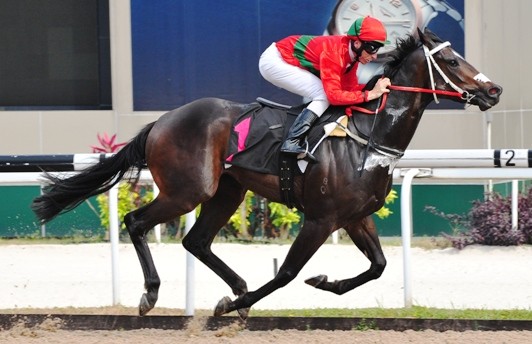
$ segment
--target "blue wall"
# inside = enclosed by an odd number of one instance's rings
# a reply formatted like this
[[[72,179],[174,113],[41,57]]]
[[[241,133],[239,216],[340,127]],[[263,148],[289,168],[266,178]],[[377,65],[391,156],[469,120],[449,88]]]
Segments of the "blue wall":
[[[258,59],[263,50],[273,42],[291,34],[323,34],[337,0],[302,1],[288,0],[204,0],[200,1],[184,0],[131,0],[132,27],[134,101],[135,111],[152,110],[169,110],[199,98],[213,96],[243,102],[253,102],[257,96],[270,98],[279,102],[292,103],[300,102],[300,98],[275,88],[261,78],[258,69]],[[463,54],[463,32],[449,16],[440,13],[428,26],[442,38],[451,40],[455,49]],[[447,1],[463,14],[463,0]]]
[[[296,100],[284,91],[277,91],[262,80],[258,70],[258,60],[263,50],[274,41],[291,34],[304,33],[317,35],[323,33],[335,1],[306,1],[303,6],[299,1],[277,1],[207,0],[201,1],[179,0],[132,0],[132,22],[134,81],[134,110],[168,110],[201,97],[214,96],[242,102],[252,102],[258,96],[274,97],[279,101]]]

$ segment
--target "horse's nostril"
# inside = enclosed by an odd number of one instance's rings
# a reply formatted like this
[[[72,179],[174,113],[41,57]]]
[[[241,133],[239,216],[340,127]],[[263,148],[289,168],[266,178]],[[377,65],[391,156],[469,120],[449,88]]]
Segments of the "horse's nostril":
[[[488,94],[491,96],[499,96],[502,92],[502,88],[497,86],[493,86],[495,87],[491,87],[488,91]]]

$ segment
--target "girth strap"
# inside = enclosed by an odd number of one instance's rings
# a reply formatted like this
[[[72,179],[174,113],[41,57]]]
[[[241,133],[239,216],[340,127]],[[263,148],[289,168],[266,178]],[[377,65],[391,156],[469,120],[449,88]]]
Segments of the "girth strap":
[[[291,208],[295,207],[294,179],[295,173],[296,163],[296,159],[294,155],[285,154],[281,152],[279,158],[279,182],[281,199],[283,203],[287,205],[287,207]]]

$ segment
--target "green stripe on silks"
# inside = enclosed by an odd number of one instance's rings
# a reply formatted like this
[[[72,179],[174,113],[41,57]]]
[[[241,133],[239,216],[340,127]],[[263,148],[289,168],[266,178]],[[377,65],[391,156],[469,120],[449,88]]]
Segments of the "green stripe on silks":
[[[308,70],[315,75],[319,77],[320,73],[306,57],[305,55],[309,41],[313,39],[314,36],[302,35],[297,41],[294,47],[294,55],[300,62],[301,66]]]
[[[358,18],[351,26],[348,31],[347,34],[353,36],[359,36],[360,34],[364,18]]]

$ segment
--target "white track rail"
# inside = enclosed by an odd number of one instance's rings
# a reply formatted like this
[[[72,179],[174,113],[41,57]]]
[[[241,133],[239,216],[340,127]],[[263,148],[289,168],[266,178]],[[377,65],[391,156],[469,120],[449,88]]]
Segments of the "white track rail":
[[[489,180],[512,181],[512,221],[517,224],[517,180],[532,179],[532,150],[522,149],[470,149],[456,150],[408,150],[397,164],[393,174],[394,181],[401,184],[401,219],[404,267],[404,295],[405,307],[412,307],[412,293],[410,267],[410,245],[412,230],[411,184],[416,180],[456,183],[471,182],[480,182]],[[76,154],[72,155],[62,155],[0,156],[0,185],[41,185],[44,181],[40,172],[16,172],[18,167],[22,171],[32,170],[32,166],[53,166],[57,170],[65,172],[52,172],[65,177],[97,162],[110,155],[92,154]],[[120,304],[118,284],[119,269],[118,264],[118,243],[117,194],[116,189],[111,191],[110,196],[115,199],[109,202],[109,213],[112,218],[110,224],[113,276],[113,304]],[[194,315],[193,291],[194,260],[191,255],[187,260],[187,315]],[[149,171],[143,170],[139,179],[146,183],[154,183]],[[187,217],[186,230],[191,228],[195,220],[195,213],[191,212]]]

